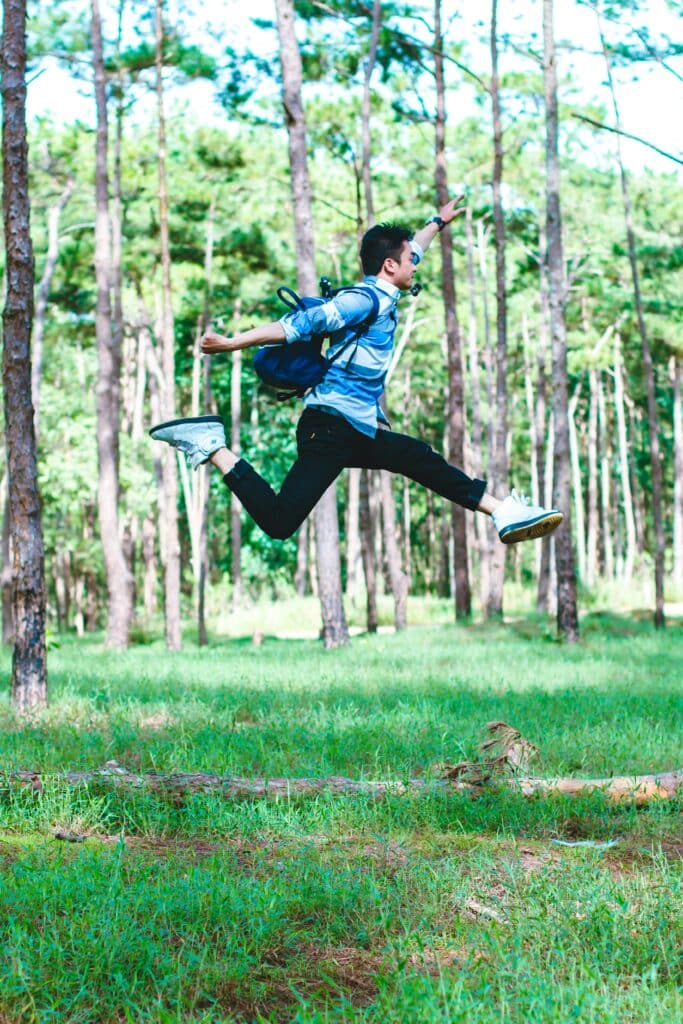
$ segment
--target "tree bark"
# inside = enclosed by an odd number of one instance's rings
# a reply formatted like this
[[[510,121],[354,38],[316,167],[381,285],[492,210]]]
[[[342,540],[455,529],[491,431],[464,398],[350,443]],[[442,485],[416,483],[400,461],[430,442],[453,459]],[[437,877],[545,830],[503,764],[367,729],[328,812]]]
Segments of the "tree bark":
[[[586,582],[589,587],[595,586],[598,571],[597,560],[599,523],[598,500],[598,371],[592,366],[589,371],[589,413],[587,447],[588,451],[587,521],[586,574]]]
[[[408,579],[401,566],[401,557],[397,538],[396,507],[393,489],[393,483],[391,474],[383,471],[379,476],[381,492],[382,521],[384,546],[387,567],[394,604],[394,613],[395,627],[397,631],[407,628],[407,621]]]
[[[3,391],[9,488],[10,532],[13,556],[12,604],[15,628],[11,682],[11,701],[21,711],[47,704],[48,691],[46,645],[46,600],[43,538],[38,487],[36,444],[31,396],[31,364],[30,345],[34,300],[34,263],[30,232],[30,206],[28,186],[28,151],[26,135],[26,0],[4,0],[1,63],[3,184],[6,295],[3,316]]]
[[[231,495],[231,539],[232,591],[232,605],[233,611],[240,608],[242,600],[241,541],[241,505],[235,495]],[[231,450],[239,457],[241,450],[241,350],[232,353],[231,377]]]
[[[585,582],[586,571],[585,562],[585,553],[586,549],[584,503],[578,433],[576,426],[576,414],[580,392],[578,387],[569,403],[568,416],[572,478],[572,487],[574,494],[574,501],[576,532],[576,546],[579,578]]]
[[[467,206],[465,217],[468,290],[468,349],[471,419],[471,429],[472,475],[480,479],[484,477],[483,440],[481,409],[480,361],[479,359],[476,302],[477,293],[474,260],[474,243],[471,207]],[[474,517],[474,525],[476,533],[476,543],[479,561],[479,592],[483,595],[488,593],[489,577],[487,531],[486,516],[479,515]]]
[[[654,568],[655,574],[655,602],[654,623],[657,628],[665,626],[664,603],[664,571],[665,541],[663,507],[663,486],[658,423],[655,373],[644,315],[640,284],[633,216],[628,179],[621,152],[621,136],[616,134],[616,151],[619,168],[630,266],[646,382],[652,492],[651,501],[654,522],[655,542]],[[596,13],[612,102],[617,132],[621,132],[621,124],[609,55],[603,32],[599,11],[596,6]]]
[[[13,596],[13,564],[11,544],[9,498],[8,492],[9,482],[7,474],[3,481],[1,492],[2,496],[2,536],[1,540],[2,552],[2,568],[0,572],[0,586],[2,594],[2,643],[7,646],[12,645],[14,641]]]
[[[448,409],[449,455],[451,461],[461,468],[465,465],[464,385],[463,376],[462,337],[457,314],[452,235],[450,230],[440,231],[441,266],[441,279],[446,328],[448,379]],[[449,199],[445,138],[446,116],[443,44],[441,21],[441,0],[434,0],[434,50],[436,93],[435,150],[435,181],[438,204],[443,206]],[[467,548],[466,509],[453,503],[451,510],[454,541],[455,613],[456,620],[467,620],[471,615],[471,594]]]
[[[348,472],[348,490],[346,508],[346,596],[353,603],[357,598],[359,583],[359,569],[361,557],[360,530],[359,514],[360,510],[360,481],[361,469],[353,467]]]
[[[674,470],[673,525],[673,578],[674,584],[679,590],[683,590],[683,359],[673,355],[671,362],[673,393],[673,424]]]
[[[498,0],[492,0],[490,38],[491,66],[491,89],[494,157],[492,178],[496,275],[496,373],[495,406],[489,410],[495,421],[493,459],[489,472],[489,488],[495,495],[502,495],[507,488],[507,309],[507,298],[505,274],[505,227],[502,200],[503,152],[498,63],[497,18]],[[490,524],[489,535],[491,539],[489,577],[489,589],[485,608],[487,618],[502,617],[506,546],[501,545],[494,529]]]
[[[158,195],[160,246],[162,270],[162,304],[161,327],[163,377],[162,405],[164,420],[175,419],[175,355],[174,322],[172,304],[171,267],[166,174],[166,139],[163,84],[163,0],[155,0],[155,58],[158,125]],[[163,458],[163,502],[160,512],[165,524],[165,563],[164,567],[165,631],[166,646],[170,650],[181,650],[180,585],[181,572],[177,506],[178,486],[176,451],[167,445]]]
[[[25,788],[39,794],[50,785],[92,786],[126,790],[159,792],[170,794],[215,793],[225,799],[271,799],[288,800],[292,797],[318,796],[322,793],[333,795],[369,795],[375,797],[441,793],[449,795],[466,794],[472,797],[490,794],[489,780],[474,782],[447,779],[359,780],[338,776],[315,778],[252,777],[224,776],[202,773],[132,773],[115,761],[108,761],[102,768],[50,774],[27,770],[0,770],[0,784],[5,788]],[[543,778],[513,775],[492,777],[490,782],[528,798],[536,798],[560,794],[575,797],[600,792],[608,802],[642,805],[654,800],[677,799],[683,790],[683,768],[655,774],[588,779],[572,778]],[[83,837],[77,833],[62,833],[61,838],[76,841]]]
[[[360,524],[361,552],[366,585],[366,627],[368,633],[376,633],[378,628],[377,589],[377,567],[374,542],[374,519],[370,493],[371,487],[370,470],[363,469],[361,472],[359,494]]]
[[[121,335],[115,336],[112,330],[112,315],[110,293],[112,268],[110,242],[107,98],[99,0],[92,0],[91,35],[97,118],[95,184],[96,215],[95,238],[95,272],[97,288],[96,325],[98,364],[96,391],[98,463],[99,467],[98,494],[99,523],[107,583],[107,615],[106,646],[122,650],[128,646],[133,610],[133,582],[123,550],[119,520],[119,450]]]
[[[539,277],[540,307],[538,337],[536,402],[536,440],[535,459],[538,478],[539,494],[541,503],[548,503],[552,501],[552,486],[547,486],[552,473],[546,475],[546,449],[549,445],[550,431],[547,412],[548,403],[547,388],[547,359],[550,319],[548,286],[547,249],[545,227],[542,222],[539,226]],[[540,550],[537,587],[537,612],[549,615],[550,605],[551,550],[553,539],[547,538],[538,542]]]
[[[601,470],[600,477],[600,496],[601,518],[603,553],[603,571],[608,580],[614,579],[614,552],[611,517],[612,511],[612,475],[611,471],[612,461],[612,451],[607,416],[602,374],[599,373],[597,382],[598,392],[598,438]]]
[[[293,0],[276,0],[285,118],[288,136],[297,262],[297,284],[300,294],[311,296],[316,290],[313,225],[310,180],[308,175],[306,129],[302,97],[302,75],[301,58],[295,32]],[[336,487],[333,483],[321,498],[313,513],[314,517],[317,547],[318,581],[323,627],[323,639],[326,647],[333,647],[348,642],[349,638],[342,597],[339,534],[336,500]]]
[[[569,642],[576,642],[579,637],[576,580],[572,539],[571,506],[571,471],[569,449],[567,347],[565,318],[566,282],[563,251],[560,194],[558,131],[557,79],[553,19],[553,0],[543,0],[544,76],[546,119],[546,211],[549,284],[550,319],[552,342],[553,388],[553,409],[555,434],[554,491],[557,507],[563,511],[565,518],[563,526],[555,535],[555,548],[558,592],[557,597],[557,621],[559,634]]]
[[[371,98],[371,79],[375,67],[383,0],[373,0],[371,34],[369,51],[364,71],[364,83],[362,107],[362,168],[366,213],[366,228],[372,227],[375,221],[370,160],[371,154],[370,108]]]
[[[620,336],[616,332],[614,354],[614,398],[619,448],[620,475],[626,536],[626,548],[620,575],[628,581],[633,577],[637,543],[629,467],[629,446],[626,425],[624,391],[624,375]]]
[[[38,289],[33,324],[31,349],[32,353],[32,367],[31,384],[36,438],[39,438],[40,414],[40,396],[42,376],[44,329],[50,288],[58,260],[59,244],[59,226],[61,215],[71,196],[75,187],[75,179],[69,178],[58,200],[48,211],[47,223],[48,231],[48,246],[45,265]]]

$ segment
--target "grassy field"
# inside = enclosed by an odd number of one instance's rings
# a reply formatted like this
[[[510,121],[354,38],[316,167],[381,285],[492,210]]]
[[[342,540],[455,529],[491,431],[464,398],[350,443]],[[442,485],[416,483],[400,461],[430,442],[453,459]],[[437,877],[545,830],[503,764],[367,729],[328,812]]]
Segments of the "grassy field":
[[[0,766],[57,773],[41,792],[4,786],[0,791],[0,1022],[23,1022],[387,1022],[667,1022],[683,1019],[683,834],[680,802],[610,807],[599,797],[527,800],[499,788],[477,798],[434,791],[382,798],[325,795],[273,802],[71,788],[58,779],[64,769],[99,767],[112,758],[129,769],[269,776],[431,777],[437,764],[473,758],[489,719],[507,720],[542,749],[537,774],[608,775],[666,770],[683,765],[683,627],[674,623],[662,637],[637,618],[596,615],[585,618],[582,644],[572,650],[556,643],[547,624],[529,619],[505,626],[418,626],[401,635],[358,636],[348,649],[324,653],[315,640],[277,638],[223,637],[201,651],[189,639],[182,654],[169,656],[157,638],[115,655],[93,641],[65,640],[50,656],[51,707],[28,724],[13,717],[3,688]],[[85,839],[75,844],[55,838],[60,830]],[[2,654],[3,679],[9,675],[9,653]]]

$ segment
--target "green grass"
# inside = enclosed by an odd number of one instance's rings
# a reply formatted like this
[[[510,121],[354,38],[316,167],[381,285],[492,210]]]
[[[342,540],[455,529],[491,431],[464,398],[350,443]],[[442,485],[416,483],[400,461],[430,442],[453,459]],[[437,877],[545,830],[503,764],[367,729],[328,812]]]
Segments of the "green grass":
[[[530,800],[496,789],[477,799],[435,791],[377,799],[359,796],[229,801],[212,794],[179,796],[68,787],[58,776],[65,769],[99,767],[110,758],[135,771],[197,771],[245,775],[345,775],[355,778],[429,777],[437,764],[474,757],[488,720],[506,719],[542,749],[538,774],[606,775],[663,770],[683,765],[683,630],[675,622],[663,636],[635,617],[595,614],[584,619],[582,644],[572,649],[556,643],[545,623],[531,618],[509,626],[417,627],[402,635],[359,636],[348,649],[325,653],[314,640],[223,638],[202,651],[188,641],[182,654],[168,655],[158,639],[115,655],[93,641],[66,640],[50,655],[50,708],[29,723],[15,718],[6,697],[0,707],[0,766],[55,773],[42,790],[0,789],[0,1023],[23,1022],[398,1022],[666,1022],[683,1017],[683,911],[681,801],[638,808],[607,805],[600,796]],[[557,840],[617,841],[608,848],[564,847]],[[87,837],[81,844],[59,841],[57,829]]]

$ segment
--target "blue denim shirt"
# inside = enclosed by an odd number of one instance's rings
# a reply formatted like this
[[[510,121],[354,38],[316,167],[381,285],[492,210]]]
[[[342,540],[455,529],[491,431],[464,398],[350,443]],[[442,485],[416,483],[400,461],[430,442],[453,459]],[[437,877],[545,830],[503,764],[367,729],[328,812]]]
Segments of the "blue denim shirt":
[[[303,403],[343,417],[356,429],[371,437],[375,436],[379,422],[387,423],[379,405],[392,355],[394,336],[397,324],[397,307],[400,291],[390,283],[374,276],[365,276],[362,286],[375,288],[379,301],[379,311],[375,320],[358,339],[358,344],[349,345],[333,363],[322,382],[305,396]],[[345,291],[325,303],[307,310],[288,313],[281,320],[287,342],[310,339],[313,335],[330,334],[330,343],[326,354],[332,358],[353,334],[353,328],[372,313],[372,301],[361,291]],[[412,242],[414,262],[419,262],[424,254],[421,248]]]

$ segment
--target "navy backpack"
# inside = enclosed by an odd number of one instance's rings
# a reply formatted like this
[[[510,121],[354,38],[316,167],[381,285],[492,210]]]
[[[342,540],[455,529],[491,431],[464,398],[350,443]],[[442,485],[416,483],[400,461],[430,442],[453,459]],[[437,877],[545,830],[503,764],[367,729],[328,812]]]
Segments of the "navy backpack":
[[[374,288],[358,285],[341,287],[334,290],[327,278],[322,278],[320,284],[321,296],[299,296],[287,287],[278,288],[277,294],[281,301],[293,311],[302,311],[322,304],[344,291],[358,291],[366,295],[372,300],[372,310],[364,320],[355,327],[353,333],[330,359],[322,354],[322,346],[327,334],[315,335],[308,341],[300,341],[260,347],[253,359],[254,370],[265,383],[275,389],[279,400],[286,400],[293,397],[303,397],[307,391],[319,384],[335,361],[354,343],[357,349],[359,338],[377,318],[379,311],[379,300]]]

